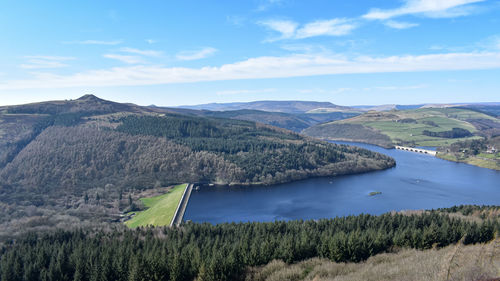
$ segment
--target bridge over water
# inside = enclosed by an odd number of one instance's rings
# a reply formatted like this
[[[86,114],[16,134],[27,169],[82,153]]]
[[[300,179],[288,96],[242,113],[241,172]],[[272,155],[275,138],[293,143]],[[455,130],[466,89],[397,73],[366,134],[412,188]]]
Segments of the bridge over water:
[[[436,151],[423,149],[410,147],[399,146],[395,146],[396,149],[408,151],[414,152],[431,155],[432,156],[436,156],[437,152]]]

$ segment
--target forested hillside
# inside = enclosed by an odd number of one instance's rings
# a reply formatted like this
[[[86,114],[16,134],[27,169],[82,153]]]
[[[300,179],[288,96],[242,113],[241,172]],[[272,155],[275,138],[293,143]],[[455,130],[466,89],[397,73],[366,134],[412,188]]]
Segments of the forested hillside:
[[[146,108],[133,105],[110,102],[91,96],[85,96],[77,100],[42,103],[2,108],[0,116],[0,144],[4,149],[0,156],[0,188],[1,222],[0,237],[8,236],[20,229],[40,229],[47,225],[67,225],[69,221],[80,223],[91,218],[97,222],[117,221],[121,212],[133,208],[137,193],[144,190],[186,182],[248,185],[281,183],[313,177],[338,175],[384,169],[395,165],[394,160],[386,156],[361,149],[327,143],[306,138],[290,131],[248,121],[193,116],[171,113],[167,110]]]
[[[83,229],[75,231],[60,231],[47,235],[32,233],[9,243],[0,248],[0,277],[2,281],[21,280],[192,280],[245,280],[246,275],[252,278],[253,274],[248,268],[264,265],[276,259],[289,264],[316,257],[338,262],[361,262],[377,254],[400,249],[422,249],[440,248],[454,243],[470,244],[488,242],[494,238],[494,233],[500,231],[498,220],[498,207],[484,208],[468,206],[416,214],[387,214],[379,216],[362,215],[328,220],[226,224],[217,225],[188,223],[178,228],[141,228],[134,230],[119,228],[108,231]],[[411,270],[413,264],[407,264],[405,270]],[[480,215],[483,219],[467,215]],[[298,275],[292,280],[300,280]],[[307,275],[310,271],[301,273]]]

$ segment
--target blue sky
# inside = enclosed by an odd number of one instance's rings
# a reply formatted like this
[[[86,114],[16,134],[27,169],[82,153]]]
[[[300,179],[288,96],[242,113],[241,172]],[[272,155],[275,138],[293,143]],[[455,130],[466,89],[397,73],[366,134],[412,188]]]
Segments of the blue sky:
[[[206,103],[263,100],[307,100],[328,101],[343,105],[380,104],[402,104],[500,101],[500,0],[455,0],[341,1],[335,0],[163,1],[27,1],[3,0],[0,12],[0,105],[15,104],[56,99],[72,99],[89,93],[115,101],[168,106]]]

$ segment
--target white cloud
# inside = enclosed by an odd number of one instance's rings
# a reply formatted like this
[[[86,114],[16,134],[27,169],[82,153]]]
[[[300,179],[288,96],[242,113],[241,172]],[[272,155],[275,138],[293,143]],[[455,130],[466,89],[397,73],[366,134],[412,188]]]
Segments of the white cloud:
[[[273,41],[282,39],[286,39],[294,37],[296,29],[297,29],[298,25],[296,22],[288,20],[269,20],[265,21],[261,21],[257,23],[268,28],[274,31],[281,33],[281,36],[278,38],[271,39],[268,41]]]
[[[228,90],[220,91],[216,92],[216,95],[223,96],[231,95],[248,94],[254,94],[267,93],[276,92],[276,89],[272,88],[267,88],[269,89],[251,90]]]
[[[124,41],[120,40],[109,41],[93,40],[85,40],[81,41],[76,41],[62,42],[65,44],[73,44],[90,45],[117,45],[122,43]]]
[[[184,51],[177,54],[176,57],[178,60],[182,60],[186,61],[202,59],[210,56],[214,54],[217,50],[217,49],[210,47],[206,47],[199,50],[188,51]]]
[[[384,24],[389,27],[396,29],[406,29],[418,26],[420,24],[404,22],[389,20],[390,21],[385,21]]]
[[[129,64],[134,64],[143,63],[143,61],[140,57],[134,56],[125,55],[113,54],[104,54],[103,57],[111,59],[119,60],[120,61]]]
[[[143,50],[127,47],[125,47],[120,49],[121,52],[131,53],[140,55],[145,56],[157,57],[162,56],[163,53],[161,51],[149,50]]]
[[[21,68],[28,69],[35,69],[52,68],[56,68],[67,67],[68,65],[62,62],[66,61],[73,60],[76,58],[72,57],[50,56],[36,55],[38,56],[26,56],[23,58],[27,59],[27,63],[23,64],[20,65]]]
[[[463,6],[466,5],[486,1],[484,0],[405,0],[405,4],[399,8],[383,10],[384,9],[372,9],[362,17],[368,19],[384,20],[405,15],[418,14],[430,17],[453,17],[466,15],[470,13],[470,10]]]
[[[349,34],[352,30],[356,28],[356,25],[352,23],[352,21],[345,19],[333,19],[329,20],[321,20],[312,22],[305,25],[301,28],[297,30],[295,38],[299,39],[306,38],[317,36],[340,36]]]
[[[153,39],[146,39],[145,41],[149,44],[155,44],[157,41]]]
[[[323,75],[373,73],[439,71],[493,69],[500,69],[500,52],[471,52],[469,53],[454,53],[381,57],[362,56],[350,58],[337,55],[315,55],[311,54],[292,55],[280,57],[258,57],[216,67],[212,66],[197,68],[149,66],[140,65],[87,71],[69,75],[57,75],[50,73],[36,73],[34,79],[24,80],[15,80],[0,82],[0,90],[38,88],[94,87],[111,86],[150,85],[181,83],[191,83],[205,81],[215,81],[245,79],[255,79],[278,78]]]
[[[257,22],[259,24],[268,28],[281,34],[280,37],[268,39],[267,41],[274,41],[284,39],[301,39],[319,36],[340,36],[348,34],[358,26],[351,20],[347,19],[335,18],[337,19],[323,20],[319,20],[308,23],[299,28],[299,24],[293,21],[287,20],[270,20]]]

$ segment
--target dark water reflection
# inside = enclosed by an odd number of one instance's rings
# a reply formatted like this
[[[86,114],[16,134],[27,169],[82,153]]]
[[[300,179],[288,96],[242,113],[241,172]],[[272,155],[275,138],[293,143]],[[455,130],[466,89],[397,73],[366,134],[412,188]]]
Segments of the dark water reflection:
[[[500,172],[459,163],[450,162],[426,155],[393,149],[389,150],[372,145],[341,142],[347,144],[355,145],[386,154],[396,159],[397,166],[391,169],[358,175],[312,179],[286,184],[263,187],[212,187],[193,192],[184,219],[199,222],[219,223],[223,222],[262,221],[329,218],[362,213],[379,214],[393,210],[426,209],[445,207],[463,204],[477,204],[500,205]],[[371,191],[379,191],[383,194],[368,196]]]

